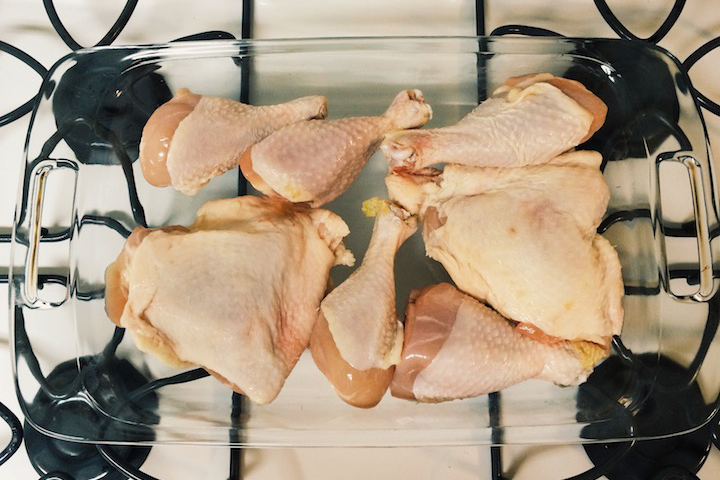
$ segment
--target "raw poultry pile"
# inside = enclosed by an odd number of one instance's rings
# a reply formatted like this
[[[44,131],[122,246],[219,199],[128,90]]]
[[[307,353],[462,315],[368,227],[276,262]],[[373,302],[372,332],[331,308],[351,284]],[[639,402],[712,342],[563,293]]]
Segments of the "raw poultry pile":
[[[606,210],[610,194],[599,168],[599,153],[574,150],[603,125],[607,107],[580,83],[546,74],[512,78],[457,124],[436,129],[419,129],[431,119],[432,111],[419,90],[400,91],[383,115],[325,120],[327,100],[320,96],[306,97],[278,105],[258,107],[182,91],[153,114],[143,132],[140,160],[147,182],[194,194],[217,175],[239,166],[247,180],[265,196],[246,196],[207,202],[189,227],[137,228],[106,273],[106,310],[111,321],[130,330],[137,347],[174,366],[200,365],[229,387],[262,405],[274,400],[302,353],[309,347],[316,364],[345,402],[358,407],[374,407],[389,389],[398,398],[432,402],[471,397],[496,391],[533,377],[564,385],[578,385],[609,352],[610,338],[621,332],[623,284],[617,252],[596,230]],[[368,199],[361,208],[376,221],[361,265],[343,282],[332,289],[328,278],[333,265],[353,266],[355,258],[342,244],[350,229],[339,216],[320,207],[343,194],[379,147],[390,163],[386,183],[390,200]],[[443,265],[455,284],[430,285],[411,294],[403,323],[396,312],[394,261],[400,246],[417,231],[420,222],[427,255]]]

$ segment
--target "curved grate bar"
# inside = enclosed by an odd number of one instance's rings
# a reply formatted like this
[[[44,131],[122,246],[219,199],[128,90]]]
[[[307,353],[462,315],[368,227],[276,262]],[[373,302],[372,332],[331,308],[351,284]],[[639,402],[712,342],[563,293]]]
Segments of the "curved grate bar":
[[[43,78],[48,73],[47,69],[34,58],[25,52],[12,45],[0,40],[0,51],[4,52],[16,58],[31,68]],[[0,127],[7,125],[19,119],[31,111],[40,93],[38,93],[20,106],[9,112],[0,116]]]
[[[96,447],[98,451],[109,464],[132,480],[159,480],[159,479],[143,472],[127,464],[120,456],[116,455],[111,446],[98,444]]]
[[[190,371],[185,372],[169,377],[159,379],[152,381],[145,385],[130,393],[128,397],[128,402],[133,402],[138,400],[144,396],[165,386],[187,383],[199,379],[208,377],[210,374],[205,370],[201,368],[197,368]]]
[[[66,45],[73,50],[79,50],[85,48],[76,41],[68,31],[60,19],[54,4],[54,0],[43,0],[43,4],[49,19],[56,32]],[[138,0],[128,0],[124,8],[115,22],[101,40],[97,42],[94,46],[101,46],[108,45],[115,40],[126,26],[137,5]]]
[[[490,34],[490,36],[518,35],[531,36],[539,36],[560,37],[564,36],[551,30],[539,27],[520,25],[511,24],[509,25],[505,25],[495,28]]]
[[[646,38],[639,37],[632,33],[615,15],[610,8],[605,0],[593,0],[599,12],[608,25],[622,38],[656,44],[662,40],[670,31],[677,21],[685,6],[686,0],[676,0],[670,12],[661,26],[650,36]],[[688,74],[693,65],[720,45],[720,37],[716,37],[703,45],[690,55],[687,58],[682,64],[684,68],[684,73]],[[698,90],[694,88],[693,94],[699,105],[715,115],[720,117],[720,105]]]
[[[669,32],[676,23],[685,6],[686,0],[676,0],[671,10],[665,20],[661,25],[653,34],[646,38],[639,37],[634,34],[617,18],[610,8],[605,0],[594,0],[595,5],[603,18],[618,36],[625,39],[655,43],[655,44],[662,40]]]
[[[720,44],[720,36],[707,42],[700,47],[687,57],[687,58],[683,63],[683,65],[688,72],[698,61],[718,47]],[[701,106],[715,115],[720,117],[720,105],[707,97],[696,89],[694,91],[696,99]]]
[[[0,466],[16,453],[22,443],[23,435],[23,431],[22,424],[10,409],[0,402],[0,418],[7,424],[11,431],[11,437],[8,444],[0,453]]]

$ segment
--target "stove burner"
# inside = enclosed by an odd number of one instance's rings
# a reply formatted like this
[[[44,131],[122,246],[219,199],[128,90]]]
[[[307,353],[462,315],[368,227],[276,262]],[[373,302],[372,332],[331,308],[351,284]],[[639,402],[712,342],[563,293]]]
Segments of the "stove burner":
[[[610,402],[619,400],[618,394],[622,395],[621,390],[634,392],[626,406],[636,436],[640,437],[660,434],[661,430],[672,429],[674,424],[679,432],[686,427],[679,415],[688,410],[688,405],[704,406],[705,402],[695,379],[681,390],[665,387],[665,385],[684,385],[689,377],[689,370],[664,356],[644,354],[636,357],[631,364],[617,357],[612,357],[599,366],[587,382],[589,386],[580,390],[579,401],[585,396],[590,397],[588,389],[592,389],[597,398],[597,390],[602,391]],[[710,452],[712,441],[709,427],[704,427],[687,434],[656,440],[638,441],[605,476],[610,480],[679,480],[696,479],[695,472],[699,471]],[[583,446],[594,465],[602,464],[626,446],[622,443],[606,444],[590,444]]]
[[[690,472],[678,467],[671,467],[666,469],[665,469],[658,474],[654,476],[652,480],[699,480],[697,476]]]
[[[716,414],[712,421],[711,420],[710,427],[711,431],[712,441],[716,448],[720,449],[720,415]]]
[[[68,69],[59,83],[50,87],[54,89],[53,105],[57,126],[61,129],[81,118],[92,120],[87,124],[75,125],[64,135],[64,139],[73,151],[80,162],[88,164],[119,164],[116,149],[120,145],[133,162],[137,159],[142,128],[154,110],[173,97],[162,76],[153,72],[157,67],[150,65],[139,68],[130,73],[123,73],[132,65],[132,61],[125,58],[124,53],[110,50],[103,53],[101,57],[93,56],[79,57],[75,65]],[[99,72],[103,78],[121,78],[123,83],[116,89],[109,90],[105,87],[106,83],[91,75],[87,75],[87,71]]]
[[[707,430],[703,428],[692,433],[660,440],[640,441],[622,458],[614,468],[604,475],[610,480],[689,480],[698,478],[691,472],[698,472],[709,454],[711,444]],[[590,444],[585,446],[586,453],[594,464],[600,464],[613,455],[624,444]]]
[[[95,445],[90,443],[81,443],[65,441],[47,436],[39,432],[26,421],[25,426],[25,443],[29,459],[38,474],[44,475],[51,472],[57,475],[59,471],[75,480],[126,480],[127,476],[108,463],[100,453]],[[136,447],[122,446],[113,448],[114,453],[122,459],[123,463],[138,468],[143,464],[150,452],[150,447]]]
[[[157,419],[155,413],[158,403],[156,395],[150,392],[138,398],[136,404],[129,408],[128,399],[131,392],[147,384],[147,379],[127,361],[100,355],[80,358],[83,373],[82,390],[59,395],[41,389],[30,406],[29,417],[44,425],[81,437],[90,432],[104,432],[114,438],[122,437],[123,432],[105,421],[98,408],[111,412],[121,418],[140,423],[147,423]],[[76,480],[123,480],[128,477],[108,463],[103,457],[95,444],[66,441],[43,434],[25,421],[25,443],[28,456],[38,474],[62,473]],[[47,377],[47,384],[59,389],[65,386],[78,385],[77,378],[79,373],[77,361],[73,360],[59,364]],[[143,464],[150,452],[150,446],[112,446],[113,455],[121,460],[123,464],[137,469]],[[149,427],[142,440],[150,440],[155,436]],[[136,433],[126,441],[133,442],[140,440]]]
[[[53,109],[59,131],[72,124],[63,138],[74,152],[78,161],[87,164],[117,164],[123,161],[118,157],[125,154],[132,163],[137,159],[142,130],[151,115],[158,107],[171,99],[173,95],[163,76],[155,72],[159,66],[152,64],[138,66],[123,52],[108,50],[100,54],[76,57],[75,64],[64,73],[59,84],[47,87],[54,90]],[[229,32],[211,31],[190,35],[173,41],[236,39]],[[87,122],[78,123],[77,119],[87,119]],[[105,87],[117,83],[111,90]]]

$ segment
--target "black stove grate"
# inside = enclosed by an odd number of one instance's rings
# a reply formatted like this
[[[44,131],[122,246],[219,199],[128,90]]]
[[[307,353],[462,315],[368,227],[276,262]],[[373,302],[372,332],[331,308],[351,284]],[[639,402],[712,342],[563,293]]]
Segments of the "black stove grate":
[[[0,417],[8,426],[11,430],[11,438],[8,444],[0,453],[0,465],[6,462],[11,457],[12,457],[19,448],[23,439],[23,428],[21,423],[19,420],[4,404],[0,403]]]
[[[611,480],[693,480],[709,454],[711,441],[720,448],[720,426],[716,417],[709,426],[692,433],[668,439],[642,442],[628,442],[611,445],[605,444],[590,444],[585,446],[589,456],[596,465],[589,470],[564,480],[595,480],[604,476]],[[594,0],[595,5],[605,21],[618,36],[625,39],[656,44],[666,36],[676,23],[685,5],[685,0],[676,0],[666,19],[654,33],[646,38],[641,38],[632,33],[614,14],[605,0]],[[690,369],[679,372],[685,378],[694,379],[705,358],[718,329],[717,297],[712,300],[701,344]],[[653,219],[649,209],[612,211],[597,229],[601,234],[615,223],[632,221],[638,218]],[[519,25],[506,25],[493,29],[492,35],[563,36],[556,32],[538,27]],[[716,38],[701,46],[681,64],[685,74],[702,58],[720,45],[720,38]],[[696,235],[694,222],[680,225],[662,225],[661,229],[667,237],[690,237]],[[502,472],[502,447],[491,446],[492,480],[509,480]],[[720,117],[720,106],[696,89],[693,94],[699,106]],[[699,284],[698,271],[690,269],[672,269],[671,278],[684,278],[690,284]],[[632,358],[618,337],[613,338],[613,347],[619,358],[628,360],[630,365],[644,365]],[[659,293],[660,285],[653,287],[626,286],[625,295],[651,295]],[[665,118],[660,118],[674,134],[680,145],[688,145],[683,133]],[[671,403],[677,400],[671,391],[659,397],[666,401],[665,408],[672,408]],[[489,402],[491,419],[498,410],[492,407],[493,402]],[[711,233],[711,238],[716,238],[720,233],[716,227]],[[672,365],[662,370],[664,375],[676,368]],[[702,400],[699,390],[695,393]],[[478,9],[483,2],[478,0]],[[720,397],[714,404],[720,404]]]
[[[123,166],[135,224],[146,226],[144,211],[136,192],[130,158],[121,139],[98,122],[79,113],[70,121],[63,122],[45,147],[51,151],[60,140],[72,140],[73,129],[86,128],[110,141],[113,151]],[[616,17],[605,0],[594,0],[595,5],[605,21],[619,37],[641,42],[658,43],[673,29],[685,5],[686,0],[676,0],[668,16],[656,32],[646,38],[637,37]],[[624,459],[631,456],[637,442],[620,443],[593,468],[565,480],[594,480],[613,471]],[[203,369],[197,369],[174,376],[148,382],[130,392],[122,401],[133,402],[149,397],[164,386],[193,381],[208,375]],[[97,445],[98,456],[120,473],[135,480],[158,480],[125,461],[112,447]],[[0,466],[18,450],[23,439],[23,426],[9,409],[0,403],[0,418],[10,426],[12,434],[9,444],[0,453]],[[693,378],[703,361],[718,328],[718,308],[711,308],[700,348],[689,371],[683,373]],[[66,29],[58,16],[53,0],[42,0],[51,24],[64,43],[73,51],[83,48]],[[114,24],[96,45],[108,45],[115,41],[127,24],[139,0],[128,0]],[[126,238],[131,230],[113,218],[97,215],[85,215],[80,221],[79,228],[97,226],[111,229]],[[505,25],[492,30],[492,35],[562,36],[548,29],[523,25]],[[612,211],[598,229],[601,233],[617,222],[629,222],[639,218],[652,218],[649,209]],[[503,436],[501,424],[501,393],[492,393],[488,402],[494,443],[501,444]],[[10,54],[44,77],[49,73],[36,59],[10,44],[0,41],[0,51]],[[242,420],[245,399],[233,393],[231,443],[241,443]],[[39,98],[40,93],[13,110],[0,116],[0,127],[16,121],[30,112]],[[700,60],[720,45],[720,36],[702,45],[683,62],[685,74]],[[496,480],[510,480],[503,471],[501,446],[490,446],[492,478]],[[655,473],[653,480],[694,479],[694,472],[672,466]],[[680,225],[661,225],[664,235],[674,237],[690,237],[696,235],[694,222]],[[243,474],[243,449],[232,447],[230,459],[230,480],[242,479]],[[242,38],[252,38],[253,14],[253,0],[243,0]],[[640,364],[616,336],[612,345],[619,357],[630,368],[638,370]],[[38,368],[31,368],[41,386],[41,391],[50,398],[61,398],[78,392],[60,392],[54,391]],[[250,102],[249,59],[243,59],[240,101]],[[699,106],[720,117],[720,105],[695,89],[693,93]],[[485,36],[485,0],[476,0],[476,34]],[[626,285],[625,295],[652,295],[660,293],[660,284],[651,287]],[[214,31],[188,36],[175,41],[235,38],[228,33]],[[42,229],[41,242],[57,242],[67,240],[72,232],[68,230],[53,232]],[[699,283],[697,271],[682,268],[671,270],[672,278],[684,278],[690,285]],[[123,330],[118,328],[102,355],[107,360],[115,356],[115,351],[123,336]],[[707,428],[713,443],[720,449],[720,424],[716,417]],[[40,480],[82,480],[67,473],[55,471],[43,474]],[[40,286],[48,284],[67,284],[67,278],[60,275],[39,275]],[[78,299],[87,300],[103,298],[104,291],[77,291]],[[22,353],[29,366],[38,365],[28,341]],[[674,132],[682,145],[682,133],[673,122],[663,118],[657,118]],[[240,174],[238,185],[238,194],[246,193],[247,183]],[[479,80],[478,91],[479,101],[485,97],[485,84]],[[12,234],[0,232],[0,243],[10,243]],[[720,235],[720,228],[711,231],[711,239]],[[8,282],[8,274],[2,274],[0,283]],[[27,239],[18,238],[17,241],[26,243]],[[695,470],[702,466],[703,457]]]
[[[149,451],[149,447],[125,448],[121,454],[115,446],[95,445],[96,454],[69,449],[68,455],[78,457],[79,461],[70,462],[62,455],[68,442],[50,439],[26,425],[26,430],[35,438],[40,439],[39,454],[32,455],[31,462],[41,475],[41,480],[83,480],[87,478],[130,478],[136,480],[158,480],[139,470]],[[121,139],[112,131],[90,117],[76,114],[58,126],[58,130],[44,145],[43,152],[51,152],[61,140],[71,141],[74,130],[84,127],[108,140],[116,157],[120,160],[127,182],[128,193],[134,220],[137,225],[147,226],[143,207],[137,194],[130,158]],[[21,324],[16,333],[21,337],[18,352],[25,359],[33,375],[41,386],[40,394],[49,401],[75,397],[82,382],[79,375],[62,392],[55,391],[42,373]],[[154,395],[155,391],[165,386],[194,381],[209,375],[204,369],[197,369],[170,377],[147,382],[124,397],[116,408]],[[15,415],[0,402],[0,416],[11,428],[11,441],[0,454],[0,466],[16,453],[23,441],[23,427]],[[108,228],[127,238],[132,231],[114,218],[97,215],[84,215],[78,227],[97,226]],[[137,0],[129,0],[118,18],[108,32],[95,46],[112,44],[129,20],[137,4]],[[60,21],[52,0],[44,0],[43,3],[50,21],[60,38],[73,50],[82,49]],[[0,41],[0,50],[9,54],[31,67],[43,78],[48,71],[31,56],[11,45]],[[229,433],[231,442],[241,441],[237,433],[242,427],[243,400],[241,396],[233,394],[232,422],[235,428]],[[39,98],[39,94],[0,118],[0,127],[15,121],[30,112]],[[229,468],[229,480],[240,480],[243,476],[243,449],[232,447]],[[180,38],[174,41],[230,39],[236,38],[227,32],[211,31]],[[118,327],[114,336],[101,355],[104,362],[114,357],[116,349],[123,337],[124,331]],[[72,228],[52,233],[45,229],[41,232],[41,242],[59,242],[70,239]],[[252,23],[252,1],[244,0],[242,32],[244,38],[248,38]],[[60,275],[39,275],[40,287],[49,284],[67,285],[67,278]],[[104,297],[104,290],[77,292],[78,299],[90,300]],[[248,74],[242,78],[241,101],[248,102],[249,95]],[[0,243],[12,242],[12,234],[0,233]],[[58,467],[71,472],[47,471],[46,464]],[[241,176],[238,193],[244,194],[244,180]],[[0,276],[0,282],[7,283],[8,275],[4,274]],[[53,403],[43,406],[47,411],[58,405]],[[38,458],[44,459],[46,465],[37,465]],[[27,244],[27,239],[17,238],[20,243]],[[138,455],[127,450],[142,451]],[[17,312],[20,319],[23,312]]]

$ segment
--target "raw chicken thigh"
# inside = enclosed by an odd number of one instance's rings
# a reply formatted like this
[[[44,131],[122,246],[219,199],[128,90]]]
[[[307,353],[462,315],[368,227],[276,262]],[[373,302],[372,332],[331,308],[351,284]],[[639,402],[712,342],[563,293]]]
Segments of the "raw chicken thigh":
[[[399,248],[417,229],[417,220],[400,208],[378,199],[372,199],[363,205],[367,213],[376,216],[372,237],[361,266],[323,300],[320,309],[320,318],[316,327],[318,338],[313,337],[311,348],[317,366],[331,382],[340,397],[352,405],[364,407],[373,406],[379,402],[387,388],[392,374],[391,368],[399,361],[403,337],[403,326],[397,317],[395,295],[394,258]]]
[[[320,96],[305,97],[282,104],[267,106],[252,106],[228,99],[197,95],[186,89],[180,89],[174,98],[157,109],[144,126],[140,148],[140,162],[144,176],[149,183],[159,187],[171,185],[185,194],[193,195],[213,178],[237,166],[243,152],[251,145],[261,140],[282,127],[304,120],[325,117],[327,110],[327,98]]]
[[[415,176],[398,172],[388,180],[391,197],[410,211],[419,211],[424,217],[423,234],[427,255],[443,264],[457,286],[463,291],[487,303],[507,318],[519,322],[535,333],[570,340],[585,340],[607,346],[611,336],[620,333],[623,320],[622,298],[623,286],[618,255],[608,241],[595,232],[610,199],[608,188],[598,167],[602,157],[597,152],[579,151],[560,156],[544,165],[521,168],[476,168],[448,164],[442,174]]]
[[[353,182],[385,136],[389,132],[423,126],[431,117],[432,112],[419,90],[406,90],[399,93],[383,115],[372,117],[354,117],[323,121],[309,121],[293,124],[278,131],[248,150],[241,161],[241,168],[244,176],[254,187],[266,195],[279,196],[293,202],[307,202],[316,207],[329,202],[341,195]]]
[[[352,253],[345,249],[341,239],[349,233],[347,225],[335,214],[324,210],[313,210],[274,199],[246,196],[210,202],[201,207],[193,224],[189,228],[135,229],[117,260],[106,271],[106,309],[111,320],[130,331],[138,347],[175,366],[200,365],[229,387],[260,404],[268,403],[276,397],[302,352],[307,348],[320,303],[325,293],[330,269],[335,264],[353,265]]]
[[[488,167],[515,167],[541,164],[574,147],[586,140],[603,124],[607,110],[605,104],[578,82],[545,74],[540,74],[511,79],[488,99],[479,105],[455,125],[442,128],[395,132],[388,135],[382,146],[384,153],[393,168],[402,166],[417,170],[433,164],[448,163]]]
[[[407,309],[404,344],[401,361],[396,367],[391,386],[393,396],[427,402],[433,402],[472,397],[497,391],[528,379],[537,378],[563,385],[576,385],[586,380],[597,361],[607,355],[607,349],[588,342],[557,341],[545,343],[525,335],[522,330],[496,312],[446,283],[428,287],[419,292],[413,292]]]

